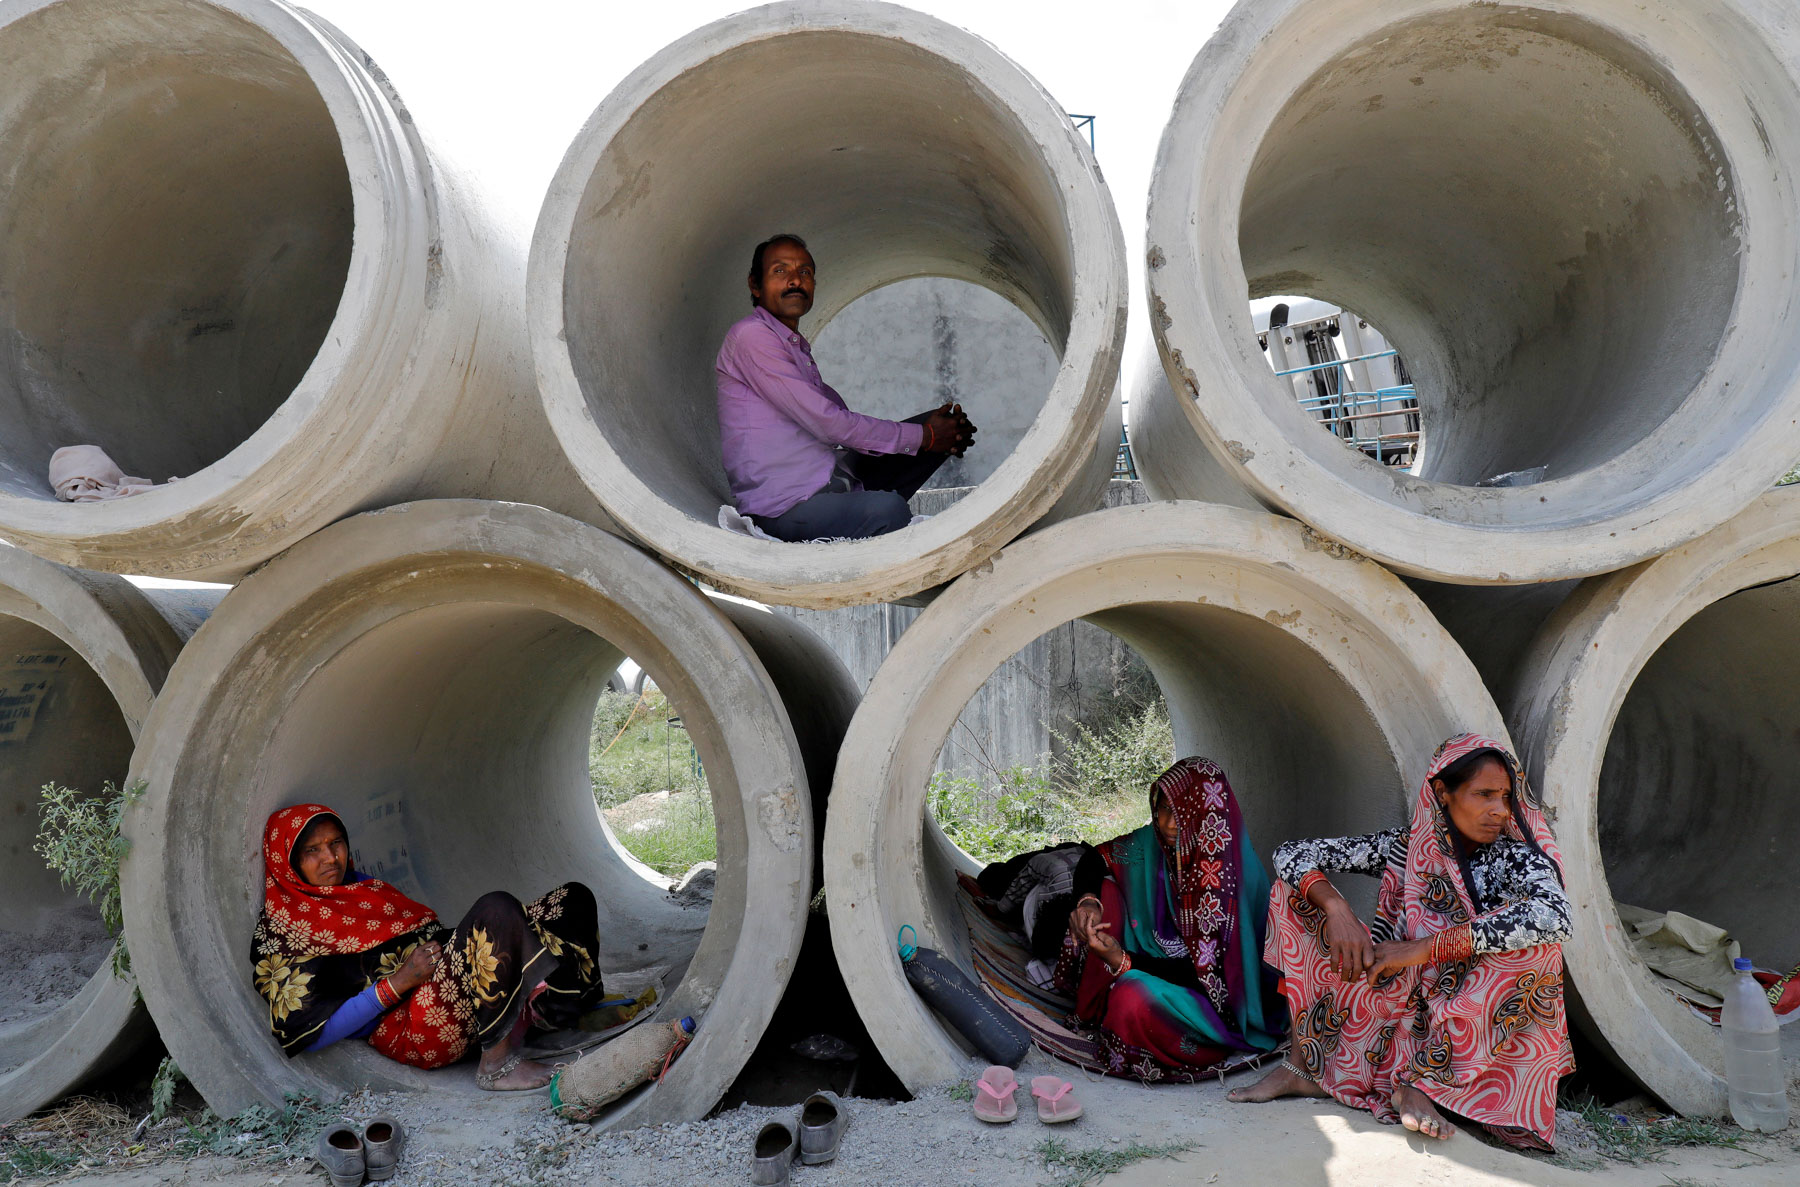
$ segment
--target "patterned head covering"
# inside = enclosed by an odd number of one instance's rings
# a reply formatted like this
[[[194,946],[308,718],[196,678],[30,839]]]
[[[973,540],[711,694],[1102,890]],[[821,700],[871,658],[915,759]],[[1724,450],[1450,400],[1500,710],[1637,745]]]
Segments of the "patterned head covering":
[[[1240,846],[1245,833],[1235,797],[1223,770],[1210,759],[1194,756],[1181,758],[1150,785],[1152,812],[1160,799],[1168,804],[1177,821],[1177,837],[1168,874],[1169,901],[1174,907],[1174,928],[1215,1008],[1229,1017],[1230,1002],[1242,998],[1246,976],[1239,954],[1239,913],[1234,909],[1242,878]]]
[[[436,919],[435,912],[376,878],[334,886],[316,886],[308,884],[291,862],[294,849],[308,825],[321,816],[342,819],[323,804],[301,804],[275,811],[268,819],[264,834],[265,885],[264,908],[258,931],[266,934],[289,959],[304,960],[319,956],[361,953],[413,931]]]

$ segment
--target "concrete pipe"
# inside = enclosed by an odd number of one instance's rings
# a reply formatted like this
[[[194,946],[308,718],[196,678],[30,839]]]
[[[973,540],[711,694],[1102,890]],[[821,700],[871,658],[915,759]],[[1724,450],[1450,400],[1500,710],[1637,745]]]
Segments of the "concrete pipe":
[[[598,509],[559,455],[533,388],[523,324],[524,232],[491,221],[470,183],[424,143],[411,114],[367,55],[323,21],[276,0],[8,0],[0,5],[0,158],[8,162],[0,216],[0,535],[54,560],[96,569],[230,581],[346,513],[417,497],[459,495],[522,499],[597,520]],[[110,503],[61,503],[47,484],[47,461],[57,447],[86,443],[104,447],[127,473],[181,483]]]
[[[1134,412],[1180,431],[1138,436],[1139,469],[1160,497],[1198,497],[1222,480],[1407,574],[1466,585],[1548,580],[1614,570],[1690,540],[1738,513],[1800,456],[1800,317],[1790,263],[1800,252],[1800,55],[1789,6],[1776,0],[1544,0],[1491,4],[1449,0],[1280,0],[1240,4],[1191,66],[1165,130],[1148,201],[1147,298],[1166,383],[1134,391]],[[1320,428],[1259,351],[1248,300],[1278,294],[1310,295],[1356,311],[1395,344],[1416,384],[1423,433],[1417,474],[1382,466]]]
[[[1792,841],[1800,827],[1800,800],[1793,794],[1793,772],[1800,763],[1800,697],[1792,681],[1800,646],[1800,489],[1769,492],[1720,529],[1643,566],[1584,582],[1549,619],[1524,661],[1509,714],[1555,819],[1566,860],[1565,877],[1577,911],[1575,938],[1564,950],[1583,1021],[1626,1068],[1666,1103],[1686,1113],[1721,1115],[1726,1104],[1719,1033],[1681,1006],[1634,953],[1614,902],[1685,913],[1725,927],[1760,966],[1790,968],[1800,959],[1800,925],[1787,907],[1789,890],[1800,869]],[[1788,1035],[1789,1066],[1800,1054]]]
[[[111,965],[112,943],[92,902],[65,889],[34,848],[39,821],[39,791],[47,782],[96,793],[107,780],[122,788],[140,727],[176,655],[218,598],[212,591],[141,591],[116,576],[79,572],[0,545],[0,898],[8,907],[0,926],[0,1123],[28,1114],[118,1062],[151,1032],[130,978],[115,977]]]
[[[668,1017],[697,1016],[699,1037],[659,1085],[624,1102],[611,1124],[697,1119],[718,1101],[750,1053],[782,994],[803,933],[813,874],[808,769],[828,774],[856,692],[846,672],[811,634],[761,608],[715,603],[651,557],[618,539],[533,506],[440,500],[352,517],[305,541],[234,589],[171,675],[131,769],[149,788],[127,823],[134,845],[125,870],[126,928],[143,992],[172,1055],[213,1107],[223,1114],[297,1090],[333,1096],[356,1086],[473,1091],[472,1063],[428,1074],[388,1060],[357,1041],[288,1059],[275,1044],[246,960],[262,888],[261,832],[268,813],[287,802],[322,800],[344,813],[359,867],[391,880],[453,923],[479,895],[498,887],[528,898],[572,877],[592,886],[602,906],[601,967],[610,973],[669,965]],[[626,654],[643,665],[679,712],[711,783],[719,849],[716,898],[709,914],[674,902],[666,884],[619,851],[597,812],[587,763],[593,712],[604,683]]]
[[[819,608],[896,599],[953,578],[1053,511],[1097,507],[1118,435],[1103,425],[1113,400],[1126,314],[1122,233],[1095,161],[1059,106],[1020,68],[973,35],[902,7],[849,0],[803,0],[758,8],[703,27],[652,57],[610,94],[574,141],[550,188],[533,241],[529,285],[532,343],[543,399],[565,451],[602,504],[627,531],[709,584],[765,601]],[[773,543],[719,529],[716,515],[730,497],[720,458],[713,363],[726,328],[751,310],[744,280],[754,244],[780,230],[801,234],[819,262],[818,302],[801,329],[812,338],[836,312],[874,288],[913,276],[941,276],[983,286],[1009,299],[1032,318],[1062,360],[1052,384],[1002,464],[956,505],[923,524],[872,540],[828,545]],[[897,406],[860,409],[889,417],[907,417],[937,402],[923,389]],[[771,161],[793,184],[770,184]]]
[[[968,961],[967,933],[953,899],[955,872],[976,867],[948,842],[926,813],[926,790],[937,755],[965,703],[1003,662],[1049,629],[1080,617],[1115,634],[1144,657],[1167,699],[1178,752],[1210,755],[1227,771],[1264,859],[1285,838],[1366,831],[1398,823],[1434,749],[1446,736],[1470,728],[1505,737],[1499,713],[1468,660],[1400,581],[1380,567],[1284,517],[1217,506],[1162,503],[1105,510],[1055,526],[1015,543],[941,594],[900,639],[871,683],[845,740],[826,827],[825,878],[834,944],[860,1014],[895,1073],[913,1090],[962,1074],[964,1056],[904,981],[893,938],[901,924],[914,924],[922,943]]]

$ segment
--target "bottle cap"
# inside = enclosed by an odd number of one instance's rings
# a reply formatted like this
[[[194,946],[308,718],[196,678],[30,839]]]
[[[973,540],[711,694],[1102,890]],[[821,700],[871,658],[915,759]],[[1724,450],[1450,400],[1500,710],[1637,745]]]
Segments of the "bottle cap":
[[[690,1016],[685,1016],[680,1019],[680,1027],[688,1034],[694,1034],[697,1029],[697,1025],[694,1019]]]
[[[1735,970],[1740,972],[1751,971],[1753,967],[1752,961],[1746,958],[1739,957],[1733,959],[1733,965]]]

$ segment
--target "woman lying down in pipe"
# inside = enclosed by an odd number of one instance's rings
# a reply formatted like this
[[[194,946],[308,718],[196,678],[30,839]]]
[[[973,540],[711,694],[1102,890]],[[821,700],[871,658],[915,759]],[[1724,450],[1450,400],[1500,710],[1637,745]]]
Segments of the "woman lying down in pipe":
[[[455,1063],[475,1048],[480,1052],[476,1083],[492,1091],[526,1090],[547,1085],[553,1069],[520,1055],[528,1029],[569,1029],[602,998],[602,979],[593,958],[598,949],[597,902],[588,887],[571,881],[526,904],[500,890],[480,897],[452,931],[439,922],[435,912],[386,883],[355,871],[342,819],[322,804],[304,804],[281,809],[268,818],[263,849],[266,873],[264,907],[254,933],[251,956],[256,986],[268,1003],[270,1029],[289,1056],[320,1049],[346,1038],[362,1038],[387,1057],[427,1070]]]

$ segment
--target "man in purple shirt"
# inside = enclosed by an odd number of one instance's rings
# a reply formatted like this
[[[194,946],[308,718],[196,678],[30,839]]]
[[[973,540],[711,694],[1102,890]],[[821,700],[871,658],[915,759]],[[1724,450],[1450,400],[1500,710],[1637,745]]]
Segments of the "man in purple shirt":
[[[792,235],[777,235],[756,247],[748,279],[754,312],[731,326],[717,355],[716,372],[723,463],[737,508],[768,534],[785,541],[877,536],[906,526],[912,517],[907,501],[952,453],[961,457],[977,431],[957,405],[946,405],[900,423],[855,413],[823,379],[797,323],[813,304],[815,264],[803,241]]]

